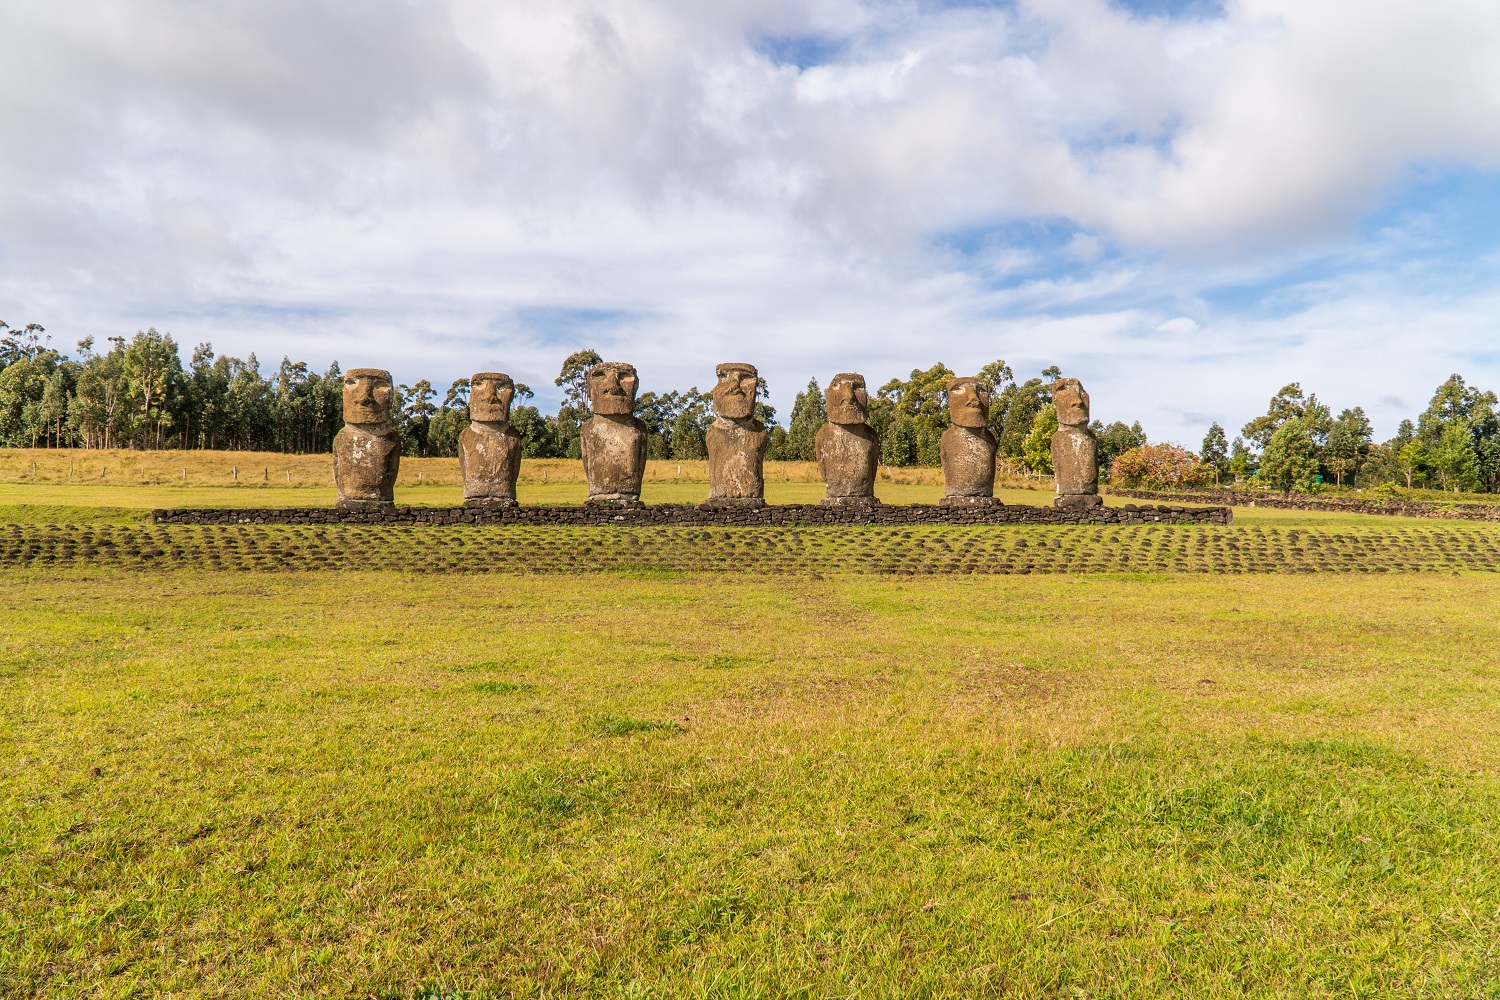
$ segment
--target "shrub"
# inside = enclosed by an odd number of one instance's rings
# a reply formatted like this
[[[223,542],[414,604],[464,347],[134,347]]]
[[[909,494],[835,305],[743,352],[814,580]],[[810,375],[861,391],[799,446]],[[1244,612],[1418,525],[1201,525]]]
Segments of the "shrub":
[[[1288,493],[1295,488],[1308,489],[1313,485],[1318,467],[1316,446],[1301,420],[1289,420],[1280,427],[1271,438],[1261,458],[1261,465],[1256,478],[1262,485]]]
[[[1052,473],[1051,436],[1058,429],[1059,425],[1054,404],[1048,403],[1039,411],[1023,444],[1023,454],[1027,467],[1040,474],[1047,475]]]
[[[1170,443],[1144,445],[1128,450],[1115,458],[1109,469],[1109,482],[1125,488],[1167,489],[1207,485],[1213,478],[1212,467],[1201,463],[1195,455],[1182,446]]]

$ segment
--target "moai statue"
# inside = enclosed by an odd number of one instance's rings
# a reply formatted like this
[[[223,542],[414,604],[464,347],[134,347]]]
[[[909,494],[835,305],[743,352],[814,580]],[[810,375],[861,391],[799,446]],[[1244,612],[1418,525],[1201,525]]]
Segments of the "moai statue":
[[[820,428],[815,438],[815,451],[820,473],[826,487],[825,505],[862,504],[879,503],[874,497],[874,486],[880,454],[879,436],[866,424],[868,395],[864,376],[851,373],[842,373],[834,376],[826,391],[827,424]]]
[[[987,383],[976,377],[960,377],[950,381],[946,386],[950,425],[941,437],[941,461],[945,483],[945,493],[940,506],[1001,506],[1001,502],[993,497],[997,443],[988,426],[989,418],[990,390]]]
[[[370,368],[354,368],[345,373],[343,389],[343,416],[346,423],[333,440],[334,470],[339,508],[380,508],[393,506],[393,489],[398,473],[401,449],[400,434],[389,424],[393,385],[389,371]]]
[[[593,416],[583,423],[581,430],[581,450],[588,490],[588,503],[630,506],[638,504],[645,469],[647,433],[644,423],[633,415],[639,376],[631,364],[605,361],[590,368],[584,377]]]
[[[1098,444],[1096,436],[1089,428],[1089,396],[1077,378],[1058,379],[1050,388],[1060,427],[1051,437],[1051,454],[1057,492],[1054,506],[1068,508],[1088,508],[1102,506],[1103,501],[1098,495]]]
[[[464,484],[464,501],[466,506],[489,507],[516,507],[516,485],[520,469],[521,451],[521,436],[509,423],[510,408],[514,394],[514,382],[508,374],[495,372],[483,372],[472,375],[469,403],[471,424],[459,434],[458,457]]]
[[[766,428],[753,414],[758,388],[758,370],[752,365],[741,363],[724,363],[716,367],[717,382],[711,394],[716,417],[705,432],[708,460],[709,496],[706,507],[725,506],[764,507],[763,464],[769,438]]]

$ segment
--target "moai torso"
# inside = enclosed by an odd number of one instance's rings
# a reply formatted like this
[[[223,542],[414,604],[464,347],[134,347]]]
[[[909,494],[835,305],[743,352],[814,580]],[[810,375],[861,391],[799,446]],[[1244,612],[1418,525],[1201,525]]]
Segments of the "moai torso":
[[[643,422],[632,415],[596,415],[582,424],[580,444],[590,500],[638,500],[645,469],[647,438],[647,430]]]
[[[1063,425],[1050,438],[1052,461],[1058,496],[1085,496],[1096,495],[1098,491],[1098,444],[1096,436],[1086,427]]]
[[[1066,378],[1053,382],[1052,395],[1060,426],[1050,439],[1051,454],[1057,493],[1056,507],[1083,507],[1098,506],[1102,502],[1098,497],[1098,441],[1089,427],[1089,396],[1078,379]]]
[[[759,499],[764,498],[763,463],[768,444],[768,432],[760,421],[753,419],[733,420],[718,416],[706,429],[705,436],[708,455],[709,499]]]
[[[368,425],[346,424],[336,435],[333,443],[334,471],[339,504],[354,504],[378,502],[393,503],[393,488],[398,474],[401,448],[399,432],[387,425]]]
[[[879,459],[879,443],[876,433],[865,424],[847,424],[827,423],[820,428],[815,438],[815,449],[819,470],[826,487],[827,500],[850,498],[872,498]]]
[[[951,425],[944,432],[941,438],[940,453],[947,497],[993,497],[997,444],[991,432],[985,427],[975,428]]]
[[[474,421],[460,433],[458,445],[459,464],[463,476],[465,501],[495,501],[514,504],[521,459],[521,437],[509,424]]]

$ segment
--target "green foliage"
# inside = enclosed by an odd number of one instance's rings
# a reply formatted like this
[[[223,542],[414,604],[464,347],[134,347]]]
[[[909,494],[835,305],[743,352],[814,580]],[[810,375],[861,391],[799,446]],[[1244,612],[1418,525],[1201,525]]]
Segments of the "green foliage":
[[[526,458],[550,457],[555,455],[553,430],[548,421],[534,405],[511,405],[511,424],[521,438],[521,455]]]
[[[782,453],[774,457],[780,460],[801,461],[811,461],[815,459],[815,438],[818,430],[827,422],[825,398],[816,379],[810,379],[805,390],[796,394]]]
[[[575,415],[587,413],[589,408],[585,378],[588,370],[595,365],[602,363],[603,357],[594,349],[584,349],[572,353],[565,359],[554,384],[564,390],[563,408],[573,411]]]
[[[37,324],[29,324],[22,330],[0,340],[0,413],[0,446],[31,446],[66,443],[65,425],[68,398],[76,383],[77,367],[48,346],[42,339],[43,328]],[[0,321],[0,329],[8,329],[7,325]]]
[[[947,385],[956,375],[949,367],[941,362],[926,370],[913,369],[906,380],[892,379],[883,385],[872,403],[871,424],[882,442],[882,462],[895,466],[917,465],[934,467],[940,465],[940,443],[942,431],[950,424],[947,406]],[[887,435],[896,439],[887,444]]]
[[[1415,435],[1427,448],[1430,472],[1442,489],[1477,487],[1492,492],[1500,489],[1500,416],[1496,394],[1468,386],[1460,375],[1454,374],[1437,388],[1427,408],[1418,419]],[[1460,440],[1460,432],[1470,438],[1467,446]]]
[[[918,426],[916,434],[916,465],[935,468],[941,466],[941,442],[942,430],[932,426]]]
[[[1424,482],[1428,471],[1432,465],[1432,458],[1425,443],[1418,439],[1411,439],[1398,452],[1396,458],[1396,467],[1405,480],[1405,484],[1409,489]]]
[[[1338,422],[1333,427],[1323,450],[1323,462],[1334,475],[1336,485],[1342,485],[1344,478],[1356,470],[1360,459],[1360,443],[1343,422]]]
[[[947,427],[947,385],[955,376],[955,372],[940,362],[927,370],[913,369],[906,380],[893,378],[883,385],[878,392],[879,398],[890,400],[897,411],[908,416],[919,426],[932,426]]]
[[[436,394],[428,379],[422,379],[411,385],[398,385],[396,398],[400,401],[399,408],[393,399],[395,422],[401,434],[404,454],[415,456],[429,455],[428,442],[431,421],[438,409],[432,401]]]
[[[1147,437],[1138,421],[1128,426],[1121,421],[1115,421],[1106,426],[1096,419],[1090,426],[1098,442],[1098,461],[1102,479],[1107,482],[1114,459],[1125,452],[1144,446],[1147,442]]]
[[[452,457],[457,455],[459,437],[470,421],[467,407],[459,408],[451,408],[446,406],[441,408],[432,416],[427,429],[426,454],[431,457]]]
[[[680,460],[701,460],[707,457],[705,431],[707,424],[713,418],[711,412],[704,408],[685,408],[678,412],[672,421],[670,446],[672,458]]]
[[[1353,479],[1368,460],[1371,450],[1372,427],[1361,406],[1343,410],[1332,425],[1322,451],[1323,466],[1333,475],[1336,485],[1342,485],[1346,477]]]
[[[1002,359],[998,359],[980,368],[978,376],[988,384],[992,394],[999,394],[1014,383],[1014,374],[1012,368]]]
[[[876,427],[880,442],[883,464],[895,467],[905,467],[918,464],[916,426],[911,417],[904,413],[894,414],[885,427]]]
[[[1332,418],[1330,409],[1318,401],[1316,395],[1305,396],[1299,383],[1294,382],[1283,387],[1272,397],[1266,414],[1256,418],[1243,427],[1243,436],[1265,449],[1275,434],[1287,421],[1296,420],[1302,423],[1316,449],[1331,430]]]
[[[787,430],[779,425],[770,425],[768,429],[767,459],[773,461],[788,461],[790,447],[788,434]]]
[[[1443,427],[1435,447],[1431,449],[1430,465],[1437,472],[1440,486],[1444,489],[1463,490],[1476,490],[1479,486],[1479,460],[1476,452],[1473,432],[1468,421],[1460,418],[1450,421]]]
[[[1049,402],[1044,404],[1034,418],[1032,426],[1023,443],[1023,456],[1027,467],[1034,472],[1044,475],[1049,474],[1053,471],[1051,453],[1051,435],[1060,427],[1054,405]]]
[[[1034,377],[1019,385],[1011,383],[996,395],[991,408],[992,426],[996,426],[999,455],[1025,460],[1025,442],[1041,410],[1051,402],[1050,383]]]
[[[1204,438],[1199,455],[1200,461],[1213,470],[1216,478],[1227,472],[1229,463],[1228,442],[1223,427],[1217,422],[1213,422]]]
[[[1245,476],[1254,472],[1257,467],[1257,463],[1252,453],[1241,437],[1237,436],[1232,444],[1228,469],[1229,474],[1236,476]]]
[[[1287,419],[1272,435],[1262,456],[1257,478],[1263,485],[1288,493],[1295,488],[1308,488],[1313,485],[1318,467],[1316,456],[1317,448],[1301,419]]]

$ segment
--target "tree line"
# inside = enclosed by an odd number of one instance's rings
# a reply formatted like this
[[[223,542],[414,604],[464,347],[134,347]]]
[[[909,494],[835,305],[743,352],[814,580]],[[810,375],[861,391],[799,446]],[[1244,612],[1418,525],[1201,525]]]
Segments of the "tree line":
[[[13,330],[1,322],[0,375],[0,445],[18,447],[258,450],[297,453],[327,452],[342,423],[342,372],[337,362],[321,373],[286,357],[267,375],[254,354],[243,359],[216,354],[211,344],[197,344],[185,366],[175,339],[154,329],[108,339],[108,350],[97,350],[91,337],[79,342],[76,358],[53,349],[40,324]],[[946,384],[956,373],[941,363],[888,381],[871,392],[869,422],[880,435],[886,465],[939,465],[939,438],[948,424]],[[992,423],[1002,454],[1024,469],[1051,472],[1046,439],[1057,426],[1048,385],[1062,373],[1054,366],[1020,382],[1005,361],[994,361],[979,373],[993,388]],[[578,457],[580,426],[589,417],[583,374],[602,357],[592,349],[574,352],[564,362],[555,381],[564,398],[555,414],[542,414],[528,385],[517,384],[511,416],[527,457]],[[455,380],[441,397],[429,380],[395,386],[393,416],[409,456],[455,456],[458,438],[468,421],[469,379]],[[641,393],[636,412],[647,428],[649,458],[687,460],[707,458],[704,432],[713,418],[711,392],[693,388]],[[756,415],[769,427],[768,459],[812,461],[814,435],[827,418],[822,387],[814,378],[797,394],[785,426],[765,399],[765,379]],[[1107,459],[1146,441],[1139,425],[1094,423]]]
[[[150,328],[97,349],[91,337],[78,342],[75,358],[55,350],[38,323],[15,329],[0,321],[0,445],[13,447],[226,449],[304,453],[327,452],[342,423],[342,372],[337,362],[321,373],[287,358],[267,374],[253,353],[243,359],[216,354],[211,344],[197,344],[185,365],[173,337]],[[1094,422],[1103,474],[1159,486],[1243,478],[1287,490],[1323,482],[1369,486],[1382,484],[1500,492],[1500,407],[1494,393],[1469,386],[1456,374],[1443,382],[1418,420],[1403,420],[1395,438],[1376,444],[1366,412],[1356,405],[1337,414],[1295,382],[1283,387],[1231,443],[1221,425],[1212,424],[1197,454],[1170,443],[1149,444],[1139,422]],[[956,372],[942,362],[872,387],[868,421],[880,437],[883,463],[890,466],[938,466],[941,433],[947,428],[946,385]],[[1048,386],[1063,373],[1053,365],[1022,381],[1002,359],[978,372],[992,389],[991,423],[1002,459],[1018,471],[1051,473],[1049,437],[1058,425]],[[554,381],[564,396],[556,414],[541,413],[530,387],[518,383],[511,417],[527,457],[579,457],[579,426],[589,416],[583,374],[602,357],[591,349],[569,354]],[[427,379],[397,386],[392,410],[409,456],[455,456],[459,435],[468,422],[469,379],[455,380],[441,396]],[[705,459],[704,432],[713,418],[710,393],[694,386],[684,390],[648,391],[639,395],[637,413],[646,426],[651,459]],[[822,387],[812,378],[796,397],[784,426],[762,394],[756,414],[770,429],[770,460],[812,460],[814,435],[827,418]]]
[[[1500,493],[1500,404],[1495,393],[1468,385],[1462,376],[1455,373],[1437,387],[1425,410],[1414,420],[1402,420],[1395,436],[1384,442],[1375,442],[1371,425],[1362,407],[1345,408],[1337,416],[1313,394],[1305,394],[1299,382],[1286,385],[1273,396],[1265,413],[1249,421],[1230,445],[1223,428],[1214,422],[1204,439],[1198,459],[1218,476],[1248,479],[1282,492],[1328,483],[1368,488],[1391,484],[1414,488]]]

